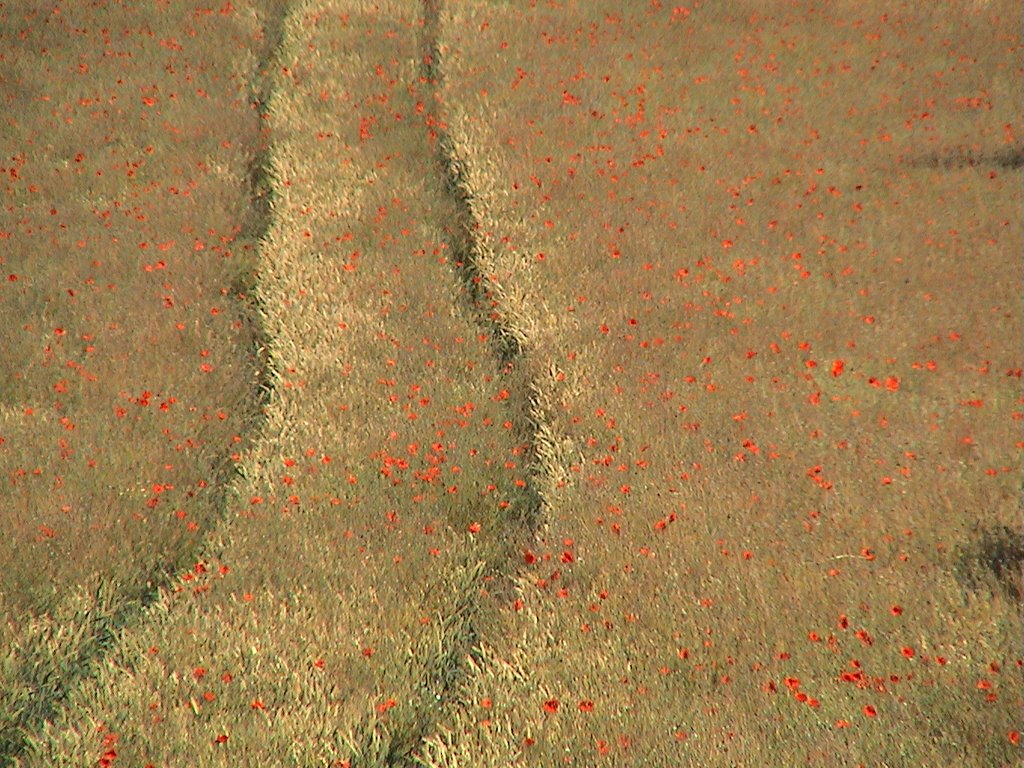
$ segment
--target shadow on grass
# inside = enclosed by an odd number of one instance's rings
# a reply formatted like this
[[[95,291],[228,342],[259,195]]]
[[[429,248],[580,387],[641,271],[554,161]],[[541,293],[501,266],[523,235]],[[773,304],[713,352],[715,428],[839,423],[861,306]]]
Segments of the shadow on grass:
[[[954,574],[961,586],[972,592],[989,591],[993,593],[1001,591],[1020,608],[1024,590],[1024,534],[1007,526],[998,526],[991,528],[978,529],[970,541],[958,546],[955,551]]]
[[[907,159],[912,166],[935,168],[946,170],[973,167],[999,168],[1005,170],[1015,170],[1024,168],[1024,146],[1014,146],[985,151],[970,147],[960,146],[941,153],[935,153]]]

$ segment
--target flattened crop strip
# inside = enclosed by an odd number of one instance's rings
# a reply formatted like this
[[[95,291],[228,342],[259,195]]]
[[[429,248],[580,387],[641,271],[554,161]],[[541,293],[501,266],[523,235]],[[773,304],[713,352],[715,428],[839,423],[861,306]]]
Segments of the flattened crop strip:
[[[479,326],[490,338],[493,351],[510,384],[509,408],[516,417],[512,422],[517,435],[527,446],[528,483],[522,508],[514,510],[509,522],[518,528],[518,533],[532,535],[542,524],[546,501],[541,490],[545,484],[543,464],[537,460],[542,451],[543,436],[550,432],[541,404],[544,400],[543,389],[536,378],[529,375],[512,376],[516,371],[529,372],[528,331],[515,322],[509,310],[508,294],[503,286],[491,277],[487,268],[488,256],[486,248],[478,236],[481,229],[479,218],[474,211],[474,201],[468,178],[468,159],[460,153],[442,118],[435,115],[437,158],[445,189],[454,205],[457,219],[448,226],[449,243],[455,276],[464,292],[469,309]],[[424,16],[423,75],[433,87],[434,105],[440,105],[443,82],[442,51],[440,40],[442,17],[442,0],[423,0]]]
[[[453,273],[465,310],[490,341],[491,349],[504,378],[510,420],[517,441],[521,442],[527,472],[522,495],[506,512],[503,548],[493,554],[493,561],[465,571],[456,612],[443,620],[436,647],[423,656],[434,661],[420,671],[424,695],[416,709],[418,720],[399,730],[405,738],[397,743],[394,729],[365,732],[355,753],[363,759],[358,764],[411,765],[430,760],[447,732],[442,721],[454,711],[470,677],[481,672],[489,662],[478,622],[481,577],[491,576],[491,592],[495,582],[514,585],[517,575],[511,565],[516,545],[533,540],[544,525],[549,504],[545,490],[556,485],[555,438],[547,416],[549,401],[529,354],[529,329],[516,319],[515,294],[492,277],[490,267],[494,258],[480,237],[480,219],[475,210],[466,157],[446,128],[442,115],[443,55],[440,36],[443,13],[440,0],[424,0],[421,72],[431,91],[433,112],[426,117],[436,151],[437,169],[455,216],[445,229]]]

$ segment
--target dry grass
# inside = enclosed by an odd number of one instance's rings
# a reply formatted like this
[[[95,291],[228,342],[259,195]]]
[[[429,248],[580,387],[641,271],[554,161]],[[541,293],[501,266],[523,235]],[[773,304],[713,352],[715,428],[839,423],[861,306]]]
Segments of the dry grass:
[[[506,392],[514,375],[502,375],[460,294],[441,223],[453,215],[438,174],[432,173],[433,151],[415,111],[420,36],[397,8],[322,15],[311,4],[290,9],[266,121],[273,139],[268,174],[274,181],[273,219],[256,263],[258,304],[275,378],[260,441],[241,459],[239,480],[230,487],[224,524],[208,537],[202,560],[127,630],[94,678],[76,689],[72,711],[32,742],[37,764],[92,764],[115,733],[119,759],[138,764],[175,762],[189,743],[191,764],[322,763],[354,753],[377,765],[409,752],[434,727],[470,651],[478,614],[488,608],[480,593],[508,546],[507,519],[525,493],[523,460]],[[362,136],[359,121],[338,125],[338,112],[354,109],[365,114]]]
[[[530,673],[520,682],[477,677],[470,699],[494,702],[490,712],[466,712],[453,729],[480,734],[460,747],[479,764],[506,765],[510,742],[468,725],[485,718],[514,732],[524,755],[539,764],[680,765],[843,764],[1002,764],[1011,762],[1021,691],[1018,619],[1011,593],[966,594],[955,577],[954,548],[972,540],[972,525],[1019,527],[1020,375],[1020,144],[1008,142],[1020,123],[1011,55],[1020,38],[1005,33],[1008,6],[964,17],[838,5],[814,15],[795,2],[759,14],[757,5],[621,12],[620,4],[572,3],[530,11],[481,3],[455,5],[445,24],[446,108],[497,282],[519,291],[508,311],[524,314],[535,355],[565,370],[551,427],[585,452],[574,483],[552,500],[552,517],[536,563],[523,572],[523,609],[509,611],[494,651]]]
[[[11,337],[0,385],[0,450],[11,502],[3,594],[7,656],[0,699],[24,703],[42,685],[42,707],[0,710],[4,757],[10,764],[371,765],[1010,765],[1018,756],[1021,436],[1019,41],[1011,3],[961,3],[947,13],[836,2],[816,11],[796,2],[719,6],[577,2],[349,2],[194,14],[45,16],[1,9],[19,113],[2,130],[25,151],[8,177],[2,230],[18,243],[0,299]],[[103,45],[73,30],[109,28],[121,81],[113,91]],[[44,84],[88,62],[62,91]]]
[[[0,584],[4,662],[0,679],[0,763],[23,750],[26,734],[55,711],[79,678],[89,674],[116,632],[181,568],[191,566],[202,535],[219,521],[233,462],[258,414],[262,369],[254,349],[261,335],[248,291],[262,217],[250,186],[261,143],[259,120],[252,106],[256,57],[264,45],[257,16],[94,5],[54,8],[52,4],[21,2],[0,7],[4,93],[1,237],[0,454],[4,535],[0,560],[9,565]]]

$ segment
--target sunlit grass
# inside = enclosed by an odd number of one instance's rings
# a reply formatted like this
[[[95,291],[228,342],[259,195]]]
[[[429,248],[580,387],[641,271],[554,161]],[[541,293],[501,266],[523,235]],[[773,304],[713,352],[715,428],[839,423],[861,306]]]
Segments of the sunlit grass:
[[[496,650],[532,672],[522,683],[501,685],[481,675],[475,695],[494,702],[530,758],[549,765],[569,753],[585,764],[789,764],[826,761],[922,763],[1010,761],[1020,687],[1016,608],[1003,589],[979,600],[956,581],[953,552],[980,522],[1018,527],[1020,421],[1019,180],[1012,161],[1019,118],[1008,57],[1017,38],[1002,38],[1004,57],[991,59],[999,9],[948,24],[904,10],[883,16],[856,5],[808,15],[801,7],[648,9],[576,4],[527,12],[485,4],[463,5],[449,13],[444,114],[467,162],[467,178],[502,281],[520,289],[537,350],[565,370],[564,409],[554,412],[555,429],[585,451],[575,482],[556,499],[541,558],[525,567],[523,609],[512,609]],[[500,765],[510,746],[481,735],[478,748]],[[963,99],[981,87],[982,70],[989,76],[985,108]],[[978,682],[996,677],[1002,691],[988,700]],[[984,160],[961,163],[963,145]]]
[[[19,246],[0,258],[0,311],[8,322],[0,378],[0,460],[6,472],[3,603],[2,760],[30,765],[512,765],[1011,765],[1018,753],[1022,669],[1019,628],[1021,390],[1020,37],[1011,3],[973,1],[926,9],[847,3],[624,4],[607,2],[307,2],[240,10],[228,3],[187,10],[17,8],[3,12],[4,63],[14,75],[1,135],[23,150],[4,164],[2,238]]]
[[[5,662],[0,687],[0,753],[5,761],[24,749],[26,736],[54,712],[80,677],[89,675],[113,641],[113,634],[183,566],[190,565],[202,536],[223,517],[223,499],[235,459],[258,415],[262,369],[255,349],[260,335],[249,290],[261,220],[250,199],[249,170],[260,154],[260,126],[251,102],[261,31],[256,15],[95,6],[59,8],[19,2],[0,13],[6,100],[0,140],[11,151],[4,157],[0,305],[4,326],[0,371],[0,463],[4,474],[2,559]]]
[[[408,86],[418,78],[416,20],[394,9],[328,16],[303,7],[290,10],[266,120],[272,138],[268,176],[274,181],[272,223],[261,244],[255,289],[274,379],[261,440],[241,459],[239,480],[231,486],[225,522],[207,540],[204,555],[122,640],[94,680],[81,686],[62,725],[36,742],[42,764],[69,754],[84,765],[102,751],[103,734],[84,729],[74,711],[84,710],[118,736],[118,759],[141,763],[175,761],[189,732],[196,763],[272,762],[284,755],[302,764],[358,757],[375,765],[408,753],[434,731],[473,649],[481,615],[491,612],[484,588],[501,590],[500,560],[513,540],[505,523],[523,502],[526,472],[506,378],[464,302],[444,224],[453,215],[438,174],[421,172],[436,161]],[[361,122],[338,126],[336,112],[354,98]],[[363,52],[354,43],[368,37],[378,46]],[[312,49],[325,52],[320,64],[305,58]]]

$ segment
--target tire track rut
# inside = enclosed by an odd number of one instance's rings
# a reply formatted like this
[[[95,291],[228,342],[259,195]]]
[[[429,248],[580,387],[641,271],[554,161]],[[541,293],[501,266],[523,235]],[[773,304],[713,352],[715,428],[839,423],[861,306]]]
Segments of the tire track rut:
[[[473,597],[460,603],[457,614],[446,618],[442,637],[447,646],[436,658],[436,669],[422,685],[433,692],[433,701],[400,743],[393,743],[384,751],[375,743],[377,755],[385,754],[384,766],[423,765],[423,748],[446,730],[443,723],[451,717],[468,680],[493,662],[481,644],[486,630],[481,626],[481,594],[504,595],[515,592],[518,570],[513,564],[521,548],[532,543],[544,529],[549,505],[543,489],[553,484],[550,460],[554,438],[544,406],[547,400],[535,360],[531,359],[529,332],[514,320],[508,289],[492,276],[492,257],[480,236],[481,226],[469,180],[469,160],[448,131],[444,119],[444,54],[441,39],[444,10],[442,0],[422,0],[421,78],[426,82],[431,104],[424,119],[435,154],[436,168],[454,215],[445,227],[453,278],[460,292],[462,308],[488,338],[508,393],[507,405],[513,432],[522,449],[527,478],[518,503],[510,506],[504,518],[503,544],[491,563],[480,563],[477,569],[467,569],[466,595]],[[376,730],[364,736],[364,744],[357,754],[372,753],[371,743],[380,737]]]
[[[435,151],[435,169],[454,215],[444,228],[451,260],[452,278],[458,290],[462,308],[487,338],[509,396],[506,402],[515,439],[521,447],[527,476],[519,499],[506,510],[502,544],[491,560],[465,568],[456,612],[444,619],[438,641],[443,647],[429,654],[432,661],[417,693],[421,703],[414,717],[399,728],[384,723],[364,724],[365,730],[353,745],[353,765],[383,764],[389,766],[423,765],[423,746],[436,737],[459,704],[459,696],[469,678],[492,662],[482,646],[483,594],[502,595],[514,593],[517,570],[512,564],[522,546],[528,546],[544,528],[548,505],[543,490],[551,481],[545,450],[553,435],[544,412],[545,395],[530,354],[528,333],[510,316],[507,290],[491,275],[488,250],[479,235],[481,227],[468,177],[468,161],[445,126],[442,91],[444,83],[443,52],[441,41],[443,5],[439,0],[422,0],[421,80],[426,82],[431,105],[424,116],[428,137]]]
[[[516,389],[510,389],[509,407],[518,418],[513,421],[517,436],[524,442],[527,452],[526,461],[530,474],[525,503],[508,522],[522,533],[533,534],[542,523],[545,503],[538,476],[543,470],[538,462],[541,437],[546,431],[546,422],[540,406],[542,389],[536,377],[530,375],[531,365],[528,333],[509,318],[504,287],[492,278],[487,268],[487,250],[477,234],[481,231],[480,221],[474,210],[474,200],[467,177],[468,158],[461,155],[455,141],[447,131],[442,116],[436,112],[432,114],[439,172],[443,176],[444,188],[456,212],[456,218],[447,229],[454,258],[453,272],[466,298],[467,307],[479,327],[490,337],[492,350],[506,378]],[[442,0],[423,0],[424,18],[423,73],[431,87],[434,104],[441,105],[444,76],[440,41]]]

